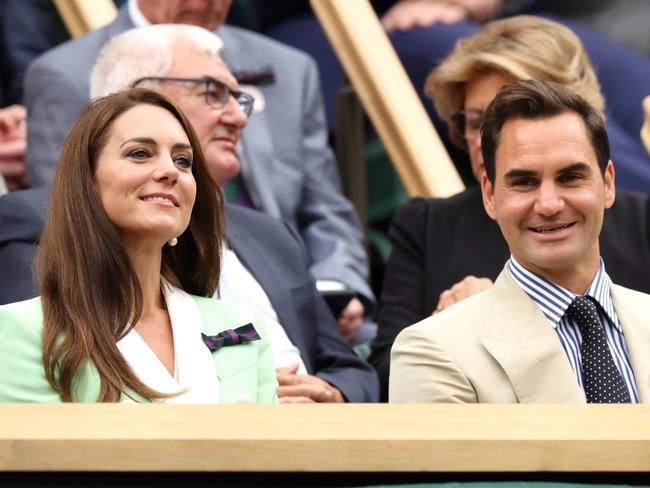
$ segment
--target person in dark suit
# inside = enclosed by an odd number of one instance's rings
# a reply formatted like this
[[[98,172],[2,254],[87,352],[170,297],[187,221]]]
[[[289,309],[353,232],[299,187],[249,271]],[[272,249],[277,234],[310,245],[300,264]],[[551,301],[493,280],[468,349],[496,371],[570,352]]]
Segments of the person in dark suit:
[[[39,294],[32,275],[33,261],[35,250],[44,226],[49,189],[42,188],[37,190],[33,189],[21,190],[9,193],[0,197],[0,265],[2,269],[0,276],[0,305],[11,303],[35,297]]]
[[[473,187],[448,199],[413,199],[396,214],[390,230],[393,248],[386,270],[378,317],[378,330],[370,360],[379,373],[383,400],[387,399],[391,348],[398,333],[406,327],[469,296],[491,287],[509,255],[508,248],[496,223],[487,216],[483,208],[480,188]],[[474,175],[478,181],[484,169],[479,136],[482,113],[502,86],[519,78],[536,78],[559,82],[579,93],[601,112],[605,107],[594,71],[579,39],[568,29],[552,21],[534,17],[520,16],[490,23],[476,35],[460,42],[428,79],[427,91],[434,99],[437,111],[448,124],[451,139],[469,153]],[[611,278],[625,287],[650,292],[650,205],[647,195],[619,191],[616,202],[606,213],[601,239],[602,254]]]
[[[227,204],[226,209],[228,242],[239,259],[262,287],[278,315],[278,319],[293,344],[299,351],[307,372],[336,387],[348,402],[373,402],[378,400],[378,383],[376,374],[370,365],[356,356],[348,344],[343,340],[330,310],[322,296],[316,288],[314,280],[308,270],[308,257],[300,236],[292,225],[284,221],[271,218],[257,211]],[[283,394],[282,385],[279,394],[282,402]]]

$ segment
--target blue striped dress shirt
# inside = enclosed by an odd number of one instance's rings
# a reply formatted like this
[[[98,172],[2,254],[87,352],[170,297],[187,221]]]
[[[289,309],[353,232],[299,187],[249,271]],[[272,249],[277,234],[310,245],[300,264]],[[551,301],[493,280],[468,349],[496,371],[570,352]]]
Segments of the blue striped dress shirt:
[[[566,289],[524,268],[512,255],[507,265],[509,272],[517,284],[536,304],[549,321],[556,332],[574,371],[579,385],[583,392],[581,356],[580,349],[582,338],[579,328],[576,322],[565,315],[566,310],[577,295]],[[598,310],[601,323],[604,327],[606,340],[617,368],[621,373],[629,392],[632,403],[639,403],[639,397],[629,356],[624,339],[623,331],[612,301],[608,278],[601,258],[599,269],[595,278],[584,295],[592,297],[599,305]]]

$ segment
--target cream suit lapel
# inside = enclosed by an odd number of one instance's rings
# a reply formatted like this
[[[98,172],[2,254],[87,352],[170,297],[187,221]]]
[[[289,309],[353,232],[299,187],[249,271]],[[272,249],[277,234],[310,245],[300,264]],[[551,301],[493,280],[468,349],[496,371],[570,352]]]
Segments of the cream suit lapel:
[[[647,295],[615,285],[610,282],[613,303],[622,326],[625,342],[630,358],[641,403],[650,403],[650,320],[647,315],[650,301]]]
[[[489,335],[479,336],[479,340],[504,370],[510,381],[520,403],[584,403],[585,399],[578,385],[576,378],[557,335],[535,303],[527,296],[515,282],[505,268],[498,278],[491,292],[493,304],[491,313],[486,316],[485,320],[491,320]]]

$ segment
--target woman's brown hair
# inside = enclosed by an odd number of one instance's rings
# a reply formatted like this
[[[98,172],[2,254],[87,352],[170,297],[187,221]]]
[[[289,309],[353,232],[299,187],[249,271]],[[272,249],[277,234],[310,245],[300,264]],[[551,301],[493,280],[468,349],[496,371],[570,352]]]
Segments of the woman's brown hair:
[[[135,88],[96,100],[81,114],[65,141],[52,186],[47,222],[41,239],[36,262],[36,271],[40,286],[44,316],[43,361],[48,380],[64,401],[74,401],[73,392],[75,382],[84,367],[90,363],[97,369],[101,382],[98,402],[118,402],[125,387],[152,398],[168,396],[155,391],[139,380],[121,354],[116,344],[138,321],[142,311],[142,290],[115,227],[106,214],[94,186],[94,176],[97,159],[107,140],[112,126],[116,119],[131,108],[143,104],[158,106],[170,112],[181,124],[190,142],[193,152],[192,172],[196,182],[196,197],[189,224],[175,247],[165,246],[162,255],[161,275],[170,283],[190,293],[210,297],[217,288],[220,270],[220,248],[224,230],[223,196],[209,176],[199,141],[189,121],[170,99],[157,92],[141,88]]]

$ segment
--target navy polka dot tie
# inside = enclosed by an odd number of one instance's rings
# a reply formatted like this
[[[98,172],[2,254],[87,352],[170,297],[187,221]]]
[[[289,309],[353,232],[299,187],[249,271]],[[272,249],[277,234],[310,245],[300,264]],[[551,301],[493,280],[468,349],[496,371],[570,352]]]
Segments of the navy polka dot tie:
[[[567,309],[567,315],[577,323],[582,335],[581,353],[582,359],[582,371],[583,385],[586,397],[588,403],[630,403],[630,397],[628,389],[620,373],[615,364],[605,338],[603,326],[599,318],[597,306],[591,298],[584,296],[577,296]]]

